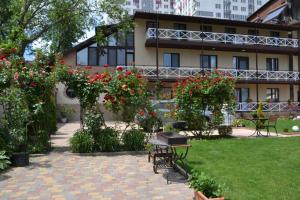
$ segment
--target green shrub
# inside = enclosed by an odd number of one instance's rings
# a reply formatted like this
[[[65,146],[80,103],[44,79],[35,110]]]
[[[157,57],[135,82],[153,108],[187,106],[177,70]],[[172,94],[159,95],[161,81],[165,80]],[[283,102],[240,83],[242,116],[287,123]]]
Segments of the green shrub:
[[[10,164],[9,157],[5,155],[5,151],[0,151],[0,171],[1,171],[7,168],[9,165]]]
[[[86,131],[82,130],[78,130],[70,140],[70,144],[72,152],[77,153],[87,153],[92,152],[93,142],[92,136]]]
[[[30,153],[46,153],[50,151],[51,147],[51,145],[49,139],[49,133],[44,130],[38,130],[36,136],[34,137],[32,137],[30,143],[28,145],[28,149]]]
[[[123,136],[123,141],[125,149],[129,151],[137,151],[144,150],[145,146],[145,133],[140,130],[136,129],[132,129],[130,130],[125,132]]]
[[[233,130],[232,132],[232,126],[224,125],[220,125],[218,128],[218,132],[220,136],[227,136],[232,135]]]
[[[108,152],[114,152],[119,150],[120,149],[120,145],[118,137],[118,132],[115,130],[111,128],[107,128],[105,129],[101,129],[96,133],[93,134],[94,140],[94,149],[95,151]]]
[[[195,191],[199,191],[203,193],[206,197],[210,198],[221,197],[222,195],[222,187],[220,184],[216,183],[215,179],[214,179],[211,177],[202,172],[200,173],[194,170],[193,169],[192,174],[189,178],[189,185],[191,189],[192,187]]]

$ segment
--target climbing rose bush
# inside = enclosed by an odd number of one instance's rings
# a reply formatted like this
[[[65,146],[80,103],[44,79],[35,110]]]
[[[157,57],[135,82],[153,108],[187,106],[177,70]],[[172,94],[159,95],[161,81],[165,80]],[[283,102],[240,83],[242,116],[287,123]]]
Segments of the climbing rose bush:
[[[173,114],[173,116],[177,119],[183,120],[187,122],[188,128],[192,131],[195,136],[199,137],[206,133],[210,133],[211,129],[220,124],[223,123],[223,115],[221,111],[225,104],[228,111],[233,111],[235,107],[235,79],[229,74],[223,73],[216,70],[211,73],[208,73],[194,77],[190,77],[184,80],[177,82],[174,86],[175,97],[176,103],[176,108]],[[205,116],[205,110],[211,110],[213,117],[211,123],[208,123]]]
[[[118,115],[121,116],[121,120],[127,123],[133,122],[137,114],[141,109],[145,108],[149,101],[148,99],[149,95],[147,91],[147,80],[135,69],[125,71],[120,65],[116,69],[115,73],[111,76],[111,80],[107,86],[107,93],[104,98],[104,103],[107,108],[116,114],[120,114]]]

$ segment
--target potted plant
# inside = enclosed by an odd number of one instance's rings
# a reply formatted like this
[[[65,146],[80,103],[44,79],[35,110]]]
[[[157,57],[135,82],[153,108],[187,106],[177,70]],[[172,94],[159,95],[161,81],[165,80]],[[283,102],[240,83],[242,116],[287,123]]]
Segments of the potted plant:
[[[65,106],[64,105],[61,109],[60,113],[61,115],[61,122],[63,123],[67,123],[70,119],[74,113],[75,112],[73,108]]]
[[[204,173],[202,172],[200,173],[194,170],[193,169],[192,173],[189,178],[189,184],[190,188],[193,188],[195,192],[195,200],[224,200],[224,197],[222,197],[222,189],[221,185],[216,182],[215,180]]]

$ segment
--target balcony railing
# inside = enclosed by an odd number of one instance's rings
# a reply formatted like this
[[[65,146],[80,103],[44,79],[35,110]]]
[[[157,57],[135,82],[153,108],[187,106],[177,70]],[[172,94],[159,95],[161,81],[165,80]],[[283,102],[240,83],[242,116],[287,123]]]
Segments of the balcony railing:
[[[298,39],[284,38],[271,37],[259,36],[248,35],[236,34],[218,33],[214,32],[189,31],[185,30],[163,29],[158,29],[158,39],[173,39],[182,40],[197,41],[210,42],[225,43],[244,45],[261,45],[272,46],[283,47],[298,48]],[[146,33],[146,39],[156,39],[156,28],[149,28]]]
[[[299,72],[281,71],[273,71],[257,70],[259,71],[253,70],[248,70],[226,69],[216,69],[219,71],[232,76],[240,80],[259,80],[282,81],[295,81],[299,80]],[[158,72],[158,76],[161,78],[185,78],[199,74],[204,73],[211,72],[211,69],[192,68],[184,67],[175,68],[167,67],[159,67]],[[148,77],[157,77],[157,70],[155,66],[140,66],[138,67],[134,67],[140,70],[143,76]],[[130,66],[126,66],[125,69],[130,69]]]
[[[292,103],[286,102],[275,102],[273,103],[263,103],[263,110],[266,112],[281,112],[298,111],[299,109],[299,102],[290,102]],[[238,103],[236,111],[241,112],[247,112],[256,111],[259,103],[255,102],[248,103],[246,102],[241,102],[243,103]]]

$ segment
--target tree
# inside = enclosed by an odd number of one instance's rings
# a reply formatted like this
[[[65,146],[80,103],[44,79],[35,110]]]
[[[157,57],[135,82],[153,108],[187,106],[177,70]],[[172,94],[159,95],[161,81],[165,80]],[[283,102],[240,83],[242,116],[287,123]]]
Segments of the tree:
[[[47,1],[43,0],[8,0],[1,3],[0,14],[0,42],[3,43],[13,42],[17,47],[19,51],[18,54],[22,56],[27,48],[34,42],[41,40],[45,41],[47,46],[51,53],[55,53],[62,52],[83,36],[87,30],[94,26],[101,25],[101,19],[103,15],[107,15],[114,22],[118,23],[118,30],[128,31],[132,27],[130,18],[126,10],[123,9],[124,0],[112,0],[108,1],[104,0],[51,0]],[[101,34],[104,30],[98,29],[98,41],[103,43],[105,34]]]

